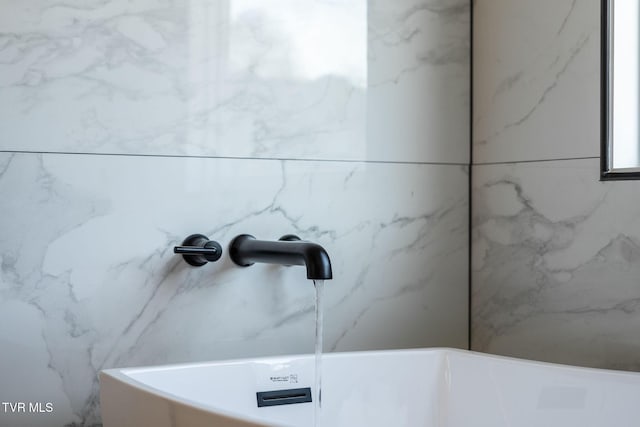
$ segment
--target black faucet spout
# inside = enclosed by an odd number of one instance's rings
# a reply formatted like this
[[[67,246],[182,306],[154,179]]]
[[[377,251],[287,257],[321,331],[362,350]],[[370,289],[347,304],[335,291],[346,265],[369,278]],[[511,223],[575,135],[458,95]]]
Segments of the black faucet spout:
[[[264,241],[247,234],[242,234],[233,239],[229,247],[229,253],[233,262],[241,266],[248,266],[254,263],[265,263],[287,265],[306,265],[307,279],[318,280],[327,280],[332,279],[332,271],[330,259],[325,249],[317,244],[301,240],[295,236],[285,236],[277,241]]]

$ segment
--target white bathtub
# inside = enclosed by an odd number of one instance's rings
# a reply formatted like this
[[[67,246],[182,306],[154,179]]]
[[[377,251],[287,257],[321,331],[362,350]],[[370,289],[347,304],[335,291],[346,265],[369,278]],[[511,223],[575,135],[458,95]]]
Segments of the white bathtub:
[[[327,354],[323,358],[323,381],[321,425],[327,427],[378,426],[382,427],[419,426],[448,427],[539,427],[640,426],[640,374],[557,365],[500,357],[453,349],[422,349],[413,350]],[[314,387],[314,356],[287,356],[281,357],[140,368],[104,370],[100,376],[101,409],[105,427],[151,426],[168,427],[313,426],[313,403],[299,403],[258,408],[256,392]]]

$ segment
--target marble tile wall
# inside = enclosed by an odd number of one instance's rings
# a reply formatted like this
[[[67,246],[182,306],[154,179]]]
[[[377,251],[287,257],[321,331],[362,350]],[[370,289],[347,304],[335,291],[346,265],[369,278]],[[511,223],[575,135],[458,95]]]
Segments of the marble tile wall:
[[[469,60],[470,38],[470,0],[369,0],[369,90],[367,96],[367,149],[372,159],[450,163],[469,162],[469,131],[470,75]]]
[[[474,92],[473,155],[474,163],[485,163],[566,159],[599,156],[599,122],[600,0],[475,0],[474,5]]]
[[[428,0],[323,2],[315,0],[241,0],[203,1],[125,0],[54,2],[33,0],[12,3],[0,19],[1,36],[0,85],[3,89],[0,111],[7,122],[0,130],[0,150],[277,158],[439,162],[468,163],[469,43],[469,5],[467,0]]]
[[[472,254],[473,283],[472,298],[472,347],[478,350],[533,359],[588,366],[640,370],[640,341],[638,332],[640,325],[640,290],[638,278],[640,273],[640,207],[630,201],[637,200],[640,192],[637,182],[598,182],[599,158],[534,163],[474,166],[474,200]]]
[[[638,325],[640,321],[638,275],[639,236],[637,232],[640,213],[633,202],[638,196],[638,182],[599,182],[599,33],[600,1],[575,1],[477,0],[474,4],[474,163],[472,173],[472,348],[481,351],[547,361],[608,368],[640,370]]]
[[[189,233],[203,233],[225,245],[236,235],[245,232],[269,240],[290,232],[323,245],[331,255],[335,279],[326,284],[325,351],[338,351],[433,346],[467,347],[468,256],[469,4],[463,0],[326,2],[313,0],[233,1],[0,1],[0,93],[0,329],[0,402],[52,402],[55,411],[43,414],[7,413],[0,408],[0,426],[100,426],[97,373],[102,368],[305,352],[313,351],[313,289],[302,269],[262,265],[239,269],[224,255],[220,262],[195,269],[171,252]]]

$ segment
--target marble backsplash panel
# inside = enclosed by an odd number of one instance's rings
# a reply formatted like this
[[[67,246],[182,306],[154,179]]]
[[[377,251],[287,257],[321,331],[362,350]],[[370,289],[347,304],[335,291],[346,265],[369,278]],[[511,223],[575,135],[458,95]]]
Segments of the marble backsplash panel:
[[[367,1],[331,2],[312,0],[237,0],[205,1],[123,0],[54,2],[29,0],[7,3],[0,18],[0,100],[0,112],[8,123],[0,132],[1,150],[208,156],[314,158],[359,158],[364,154],[367,74]]]
[[[600,82],[600,0],[475,0],[474,5],[474,31],[473,38],[474,60],[473,74],[474,86],[474,139],[473,143],[474,163],[487,163],[599,157]]]
[[[640,190],[636,182],[599,182],[599,159],[474,166],[472,245],[472,348],[481,351],[569,364],[619,369],[640,370],[640,285],[640,207],[637,203]]]
[[[5,153],[0,155],[0,197],[5,225],[0,236],[0,351],[0,401],[52,401],[55,413],[28,417],[0,413],[0,425],[91,425],[99,422],[97,372],[103,368],[303,352],[313,350],[313,289],[301,267],[255,266],[239,269],[224,254],[221,261],[198,268],[188,266],[171,249],[190,233],[203,233],[225,245],[237,234],[249,233],[263,239],[275,239],[290,232],[323,245],[331,255],[335,279],[326,284],[325,351],[428,346],[467,347],[467,168],[461,166],[334,162]]]
[[[369,23],[367,117],[367,145],[370,158],[382,160],[460,163],[469,164],[470,46],[470,2],[466,0],[369,0]]]
[[[65,1],[30,0],[4,3],[0,21],[0,111],[4,124],[0,129],[0,151],[142,154],[297,159],[325,159],[468,163],[469,49],[469,3],[465,0],[428,0],[327,2],[319,0],[262,0],[178,1],[151,0]]]

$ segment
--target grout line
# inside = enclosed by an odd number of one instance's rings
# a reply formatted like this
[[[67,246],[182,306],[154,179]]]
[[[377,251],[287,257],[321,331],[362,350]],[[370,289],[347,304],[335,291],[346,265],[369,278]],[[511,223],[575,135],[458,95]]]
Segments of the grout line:
[[[472,225],[473,201],[472,197],[473,179],[473,164],[474,166],[473,156],[474,152],[473,148],[473,119],[474,83],[473,79],[474,63],[473,35],[474,31],[474,17],[473,13],[474,9],[474,0],[470,0],[470,39],[469,44],[470,48],[469,87],[469,94],[470,98],[469,107],[469,149],[468,196],[468,303],[467,313],[468,319],[468,342],[467,344],[468,350],[472,350],[472,332],[473,328],[472,315]]]
[[[600,156],[595,156],[591,157],[584,157],[562,158],[549,159],[529,160],[506,161],[494,162],[489,162],[473,163],[472,166],[479,166],[500,165],[504,165],[526,163],[534,163],[553,162],[562,161],[585,160],[600,159]]]
[[[190,159],[210,159],[235,160],[283,161],[302,162],[352,163],[373,164],[424,165],[461,166],[469,166],[469,163],[441,162],[394,161],[372,160],[331,159],[304,159],[280,157],[267,158],[259,157],[210,156],[154,154],[126,153],[103,153],[81,152],[45,151],[11,150],[0,150],[0,153],[21,154],[69,155],[86,156],[134,157],[163,158]]]

